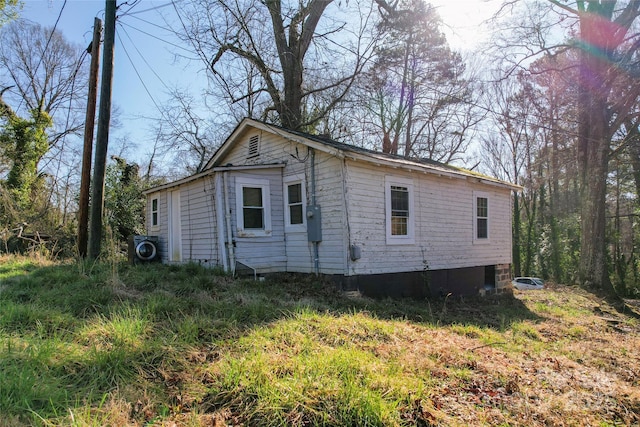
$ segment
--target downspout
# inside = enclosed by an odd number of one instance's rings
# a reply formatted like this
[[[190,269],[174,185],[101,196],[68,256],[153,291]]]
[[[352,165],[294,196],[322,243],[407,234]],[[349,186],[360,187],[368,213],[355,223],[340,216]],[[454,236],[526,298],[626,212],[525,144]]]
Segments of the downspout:
[[[316,188],[315,165],[315,150],[312,148],[310,148],[311,175],[311,205],[315,207],[316,205]],[[319,276],[319,241],[313,241],[314,270],[316,276]]]
[[[227,247],[229,255],[230,269],[231,273],[235,276],[235,256],[234,252],[232,231],[231,222],[231,210],[229,205],[228,188],[228,172],[224,172],[223,179],[225,210],[225,217],[227,237]]]
[[[229,265],[225,243],[225,230],[224,213],[225,209],[223,197],[223,188],[222,173],[216,173],[215,178],[215,193],[216,215],[216,222],[218,245],[218,249],[220,254],[219,258],[222,260],[222,264],[225,272],[229,270]]]

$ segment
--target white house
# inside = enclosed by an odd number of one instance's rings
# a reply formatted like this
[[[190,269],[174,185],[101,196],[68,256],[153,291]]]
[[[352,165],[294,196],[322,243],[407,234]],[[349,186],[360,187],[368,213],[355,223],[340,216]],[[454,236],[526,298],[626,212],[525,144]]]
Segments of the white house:
[[[147,190],[147,234],[158,237],[162,262],[177,263],[192,262],[221,267],[230,271],[240,268],[262,274],[281,272],[313,273],[333,276],[344,290],[357,290],[371,296],[423,296],[447,293],[474,294],[487,286],[501,288],[510,282],[511,244],[511,192],[519,190],[517,186],[458,168],[431,161],[415,161],[347,145],[322,137],[288,130],[251,119],[245,119],[236,128],[208,163],[204,172]]]

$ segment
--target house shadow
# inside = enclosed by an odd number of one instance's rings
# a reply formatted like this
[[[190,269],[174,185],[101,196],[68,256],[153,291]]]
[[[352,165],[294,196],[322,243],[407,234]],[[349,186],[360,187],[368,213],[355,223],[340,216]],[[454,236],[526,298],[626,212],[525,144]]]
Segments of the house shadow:
[[[464,296],[449,295],[425,298],[393,297],[376,298],[364,296],[357,292],[342,292],[330,278],[293,274],[279,274],[270,277],[259,287],[278,286],[284,293],[283,298],[295,306],[295,300],[302,306],[338,315],[349,314],[360,311],[366,312],[379,319],[386,320],[403,320],[425,325],[436,326],[457,324],[470,325],[502,331],[509,328],[512,324],[526,320],[537,322],[544,319],[533,312],[518,298],[511,291],[500,294]]]

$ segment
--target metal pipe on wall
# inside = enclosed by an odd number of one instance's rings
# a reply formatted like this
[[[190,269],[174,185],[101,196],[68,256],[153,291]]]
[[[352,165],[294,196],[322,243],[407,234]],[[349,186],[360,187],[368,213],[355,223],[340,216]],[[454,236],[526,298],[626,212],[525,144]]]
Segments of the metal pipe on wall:
[[[225,217],[227,236],[227,247],[229,256],[230,268],[231,273],[235,275],[235,256],[234,252],[232,231],[231,222],[231,212],[229,204],[228,187],[228,172],[224,172],[223,175],[224,199],[225,203]],[[236,197],[240,197],[237,194]]]
[[[311,175],[311,202],[312,206],[316,207],[316,185],[315,162],[315,150],[312,148],[310,148]],[[314,270],[317,277],[319,274],[319,241],[313,241]]]
[[[225,218],[224,214],[225,210],[223,195],[223,187],[222,174],[216,172],[215,179],[215,195],[216,217],[217,233],[219,253],[220,253],[219,257],[222,261],[224,272],[229,271],[229,262],[228,260],[225,242]]]

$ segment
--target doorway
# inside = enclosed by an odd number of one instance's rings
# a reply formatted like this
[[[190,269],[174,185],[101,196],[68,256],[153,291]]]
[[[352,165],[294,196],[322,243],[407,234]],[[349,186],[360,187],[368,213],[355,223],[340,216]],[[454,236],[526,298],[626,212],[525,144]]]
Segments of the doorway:
[[[169,213],[168,211],[169,219],[169,230],[168,237],[169,255],[168,260],[171,262],[182,262],[182,241],[181,218],[181,211],[180,190],[174,190],[169,193]]]

